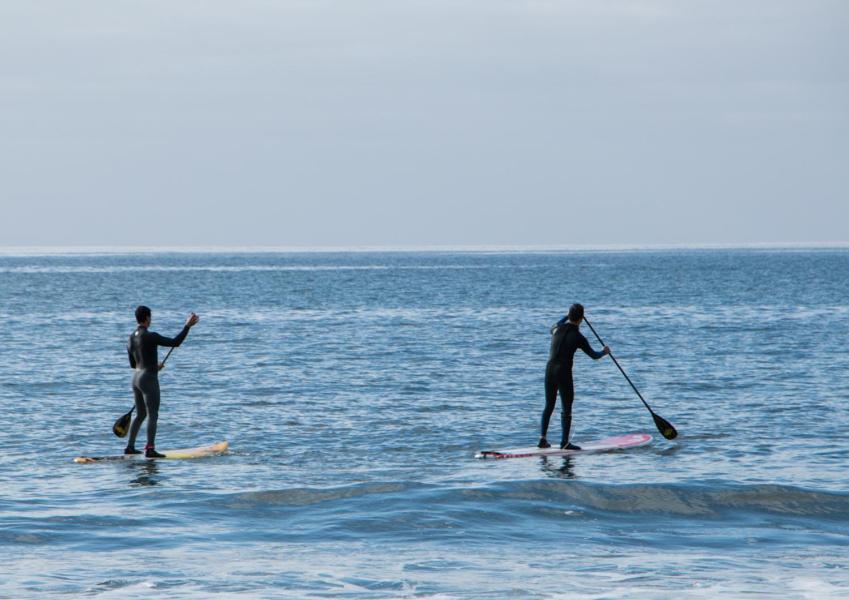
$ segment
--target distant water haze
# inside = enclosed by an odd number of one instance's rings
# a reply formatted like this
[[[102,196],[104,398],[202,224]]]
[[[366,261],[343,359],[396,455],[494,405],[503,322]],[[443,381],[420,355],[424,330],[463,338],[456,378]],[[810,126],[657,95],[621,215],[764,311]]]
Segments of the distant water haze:
[[[847,241],[849,170],[849,3],[834,1],[677,2],[670,0],[587,2],[476,0],[417,2],[366,1],[226,2],[30,2],[11,0],[0,4],[0,246],[397,246],[819,243]]]

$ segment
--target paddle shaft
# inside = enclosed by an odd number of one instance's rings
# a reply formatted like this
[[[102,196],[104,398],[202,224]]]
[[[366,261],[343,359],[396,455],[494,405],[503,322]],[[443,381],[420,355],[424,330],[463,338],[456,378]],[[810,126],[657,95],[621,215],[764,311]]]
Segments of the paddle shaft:
[[[164,359],[163,359],[161,363],[163,366],[173,351],[175,347],[176,346],[172,346],[169,350]]]
[[[647,409],[653,414],[654,413],[624,370],[610,351],[609,356],[631,386]],[[606,345],[589,321],[584,316],[584,320],[600,343],[604,346]]]

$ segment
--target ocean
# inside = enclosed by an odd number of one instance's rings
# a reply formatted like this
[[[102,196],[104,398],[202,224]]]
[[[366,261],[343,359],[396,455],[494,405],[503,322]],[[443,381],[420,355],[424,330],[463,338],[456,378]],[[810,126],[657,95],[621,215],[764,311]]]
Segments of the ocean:
[[[88,597],[107,598],[715,598],[839,598],[849,596],[849,374],[849,248],[591,249],[585,250],[284,252],[280,251],[7,251],[0,254],[0,598]],[[538,440],[550,326],[575,302],[583,302],[590,320],[653,409],[678,429],[679,438],[666,441],[612,361],[575,356],[574,442],[631,432],[652,433],[651,445],[625,451],[542,459],[476,460],[476,451],[532,445]],[[74,464],[75,455],[119,454],[125,443],[110,432],[113,421],[133,405],[125,345],[138,303],[153,308],[152,330],[173,337],[192,310],[202,317],[160,375],[162,397],[157,448],[191,447],[227,440],[232,450],[223,456],[195,460]],[[560,433],[558,402],[549,437],[556,442]],[[594,348],[602,346],[582,327]]]

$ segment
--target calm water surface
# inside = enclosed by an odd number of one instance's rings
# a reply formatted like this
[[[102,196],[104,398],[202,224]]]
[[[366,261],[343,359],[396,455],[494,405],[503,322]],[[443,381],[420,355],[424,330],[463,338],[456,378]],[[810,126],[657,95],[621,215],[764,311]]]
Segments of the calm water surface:
[[[0,448],[0,598],[82,597],[124,598],[291,597],[578,598],[737,597],[836,598],[849,596],[849,498],[846,469],[849,452],[849,249],[592,252],[180,253],[0,255]],[[588,315],[654,409],[677,426],[681,437],[671,442],[658,436],[650,417],[609,359],[576,358],[575,442],[638,430],[657,435],[653,445],[629,451],[558,459],[474,460],[479,449],[529,445],[537,440],[550,326],[574,300],[585,303]],[[159,448],[187,447],[229,440],[229,455],[203,460],[74,465],[76,454],[118,454],[124,446],[109,428],[132,405],[125,343],[139,302],[154,308],[153,330],[174,336],[192,309],[203,317],[163,372]],[[554,415],[551,438],[559,436],[559,418]]]

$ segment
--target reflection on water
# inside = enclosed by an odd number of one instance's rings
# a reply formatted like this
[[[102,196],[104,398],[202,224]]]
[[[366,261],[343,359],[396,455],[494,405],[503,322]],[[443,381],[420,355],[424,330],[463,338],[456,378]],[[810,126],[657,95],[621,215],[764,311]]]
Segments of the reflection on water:
[[[155,460],[145,460],[143,461],[135,462],[128,465],[131,470],[138,474],[136,477],[128,482],[131,487],[137,487],[141,486],[145,487],[158,485],[158,480],[154,477],[160,474]]]
[[[548,476],[553,477],[571,479],[575,479],[576,476],[573,470],[572,458],[569,456],[560,457],[560,460],[546,456],[541,457],[541,469]]]

